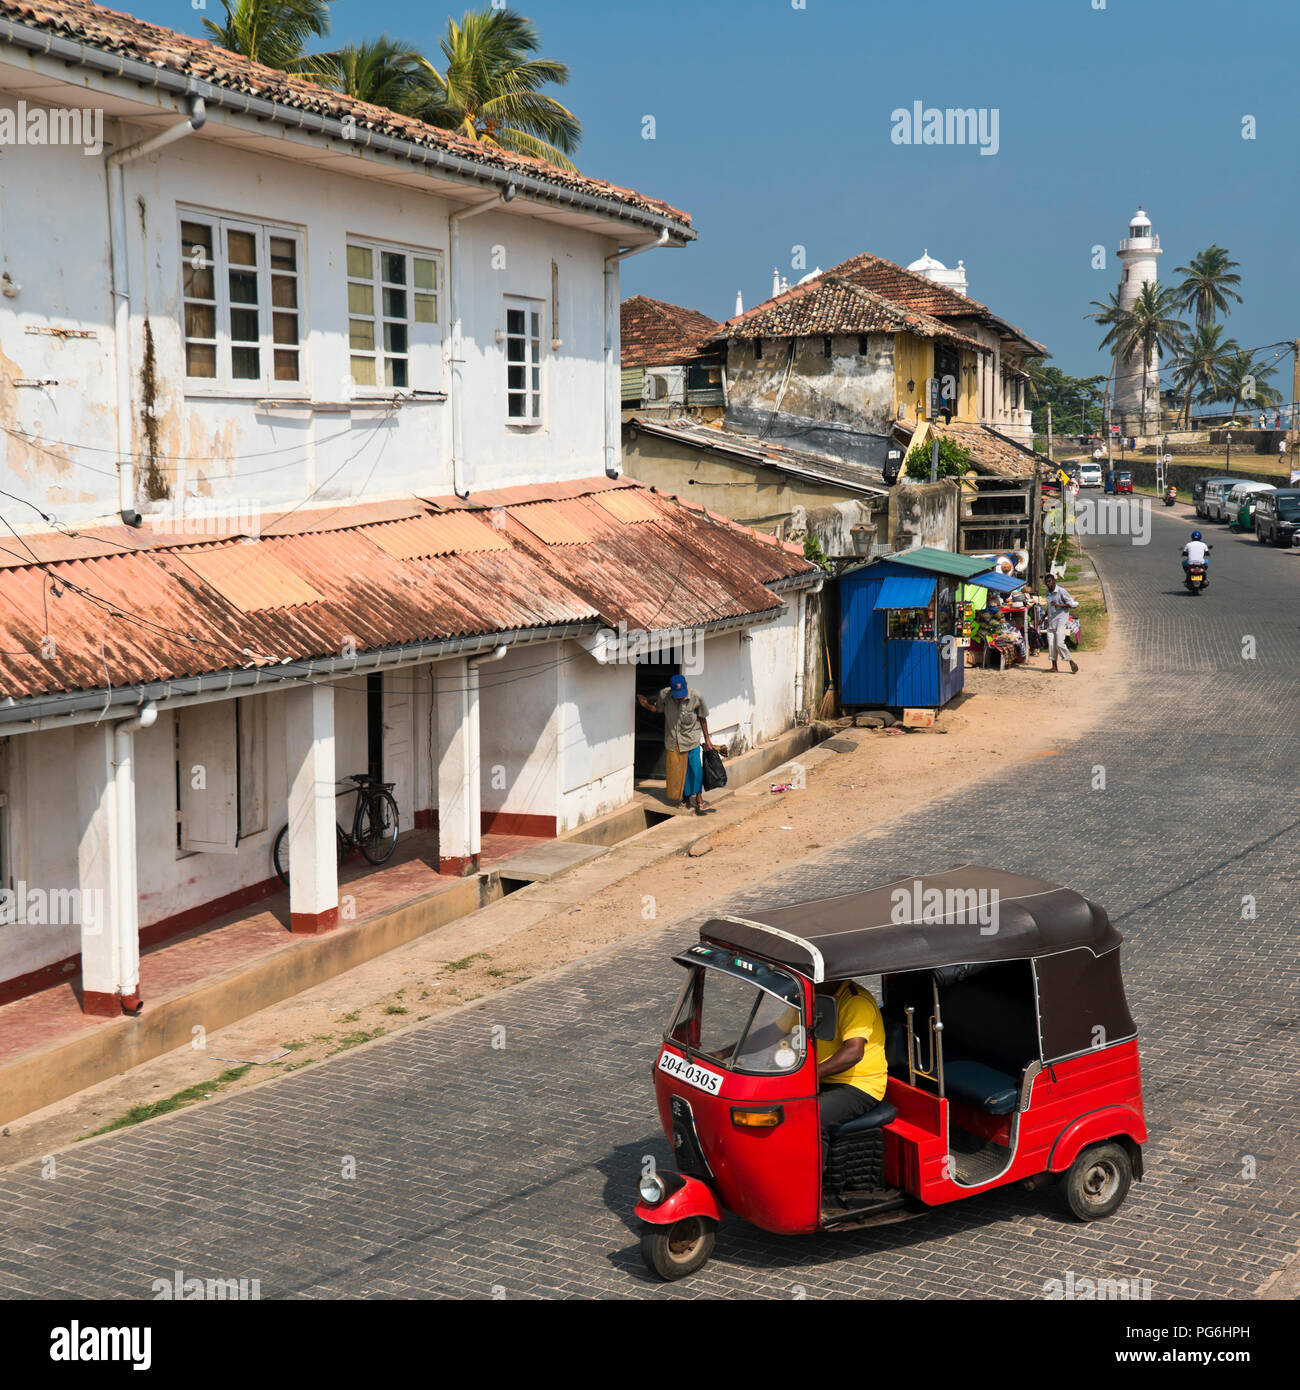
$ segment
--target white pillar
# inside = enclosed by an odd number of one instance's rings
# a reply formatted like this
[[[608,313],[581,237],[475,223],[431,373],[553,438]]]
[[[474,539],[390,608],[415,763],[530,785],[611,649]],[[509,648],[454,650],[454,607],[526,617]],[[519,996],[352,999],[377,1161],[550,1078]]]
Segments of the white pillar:
[[[474,824],[478,799],[476,750],[470,750],[473,734],[471,712],[471,669],[465,657],[440,662],[434,667],[437,744],[437,809],[439,872],[463,876],[477,871],[478,826]]]
[[[81,903],[93,902],[96,910],[88,913],[83,905],[81,927],[82,1008],[87,1014],[115,1017],[121,1008],[120,930],[119,915],[123,896],[118,892],[117,808],[114,774],[114,734],[112,725],[85,725],[74,728],[74,753],[78,818],[78,874]]]
[[[296,933],[320,934],[336,926],[338,918],[335,745],[334,740],[334,691],[330,685],[315,684],[285,692],[286,765],[289,783],[288,811],[291,930]]]

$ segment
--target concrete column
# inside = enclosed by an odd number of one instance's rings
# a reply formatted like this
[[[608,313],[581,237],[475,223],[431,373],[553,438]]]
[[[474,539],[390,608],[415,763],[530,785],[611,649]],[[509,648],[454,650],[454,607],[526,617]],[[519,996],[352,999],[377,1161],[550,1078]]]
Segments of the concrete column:
[[[288,776],[289,857],[291,930],[296,933],[320,934],[338,925],[338,899],[334,717],[334,691],[330,685],[314,684],[285,692],[286,765]]]
[[[95,912],[82,911],[81,934],[82,1008],[86,1014],[113,1017],[121,1011],[120,913],[122,897],[118,890],[117,822],[113,725],[76,726],[74,750],[78,819],[78,872],[81,901],[95,903]]]
[[[474,739],[470,667],[465,657],[437,663],[434,669],[437,749],[437,807],[440,873],[469,876],[478,870],[477,782],[477,759],[470,745]]]

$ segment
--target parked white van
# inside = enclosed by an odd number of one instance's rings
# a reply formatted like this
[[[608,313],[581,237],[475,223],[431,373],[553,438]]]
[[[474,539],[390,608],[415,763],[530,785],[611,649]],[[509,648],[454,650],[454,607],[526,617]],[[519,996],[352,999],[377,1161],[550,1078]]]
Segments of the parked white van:
[[[1206,519],[1222,522],[1229,519],[1227,500],[1229,493],[1239,484],[1229,479],[1217,479],[1209,482],[1206,487],[1203,502]]]

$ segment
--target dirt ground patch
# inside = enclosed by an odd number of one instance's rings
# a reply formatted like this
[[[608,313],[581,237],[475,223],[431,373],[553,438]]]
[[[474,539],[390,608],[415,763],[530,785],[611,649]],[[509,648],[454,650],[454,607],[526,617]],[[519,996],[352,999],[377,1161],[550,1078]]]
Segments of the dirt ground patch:
[[[1051,756],[1097,723],[1123,694],[1125,661],[1113,631],[1104,650],[1082,652],[1079,675],[1049,673],[1044,653],[1006,672],[969,669],[963,696],[941,714],[935,729],[923,731],[848,729],[842,735],[853,750],[810,759],[805,788],[774,794],[768,789],[776,774],[739,789],[698,825],[713,847],[698,859],[679,852],[649,863],[632,846],[617,847],[602,860],[610,880],[576,902],[563,900],[563,880],[525,891],[555,894],[555,911],[519,926],[518,894],[206,1038],[203,1050],[183,1048],[9,1125],[0,1139],[0,1165],[37,1157],[117,1122],[197,1103],[281,1076],[546,972],[619,941],[667,925],[849,838],[878,829],[931,800],[1023,760]]]

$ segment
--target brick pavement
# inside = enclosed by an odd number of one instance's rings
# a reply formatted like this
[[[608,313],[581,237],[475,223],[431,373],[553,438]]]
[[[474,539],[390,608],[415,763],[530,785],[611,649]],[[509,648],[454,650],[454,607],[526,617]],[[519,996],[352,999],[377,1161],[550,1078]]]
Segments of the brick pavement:
[[[632,1187],[643,1154],[668,1162],[648,1083],[656,1040],[680,973],[667,957],[693,933],[679,924],[261,1089],[60,1154],[51,1180],[34,1164],[0,1173],[0,1294],[148,1297],[153,1278],[189,1275],[261,1279],[262,1296],[607,1297],[1039,1297],[1047,1278],[1149,1277],[1155,1297],[1248,1297],[1294,1254],[1300,1170],[1295,1079],[1300,1028],[1295,772],[1300,760],[1300,635],[1292,615],[1297,558],[1217,535],[1212,588],[1199,600],[1180,595],[1177,551],[1188,529],[1156,514],[1153,546],[1094,541],[1138,673],[1123,711],[1054,758],[1035,761],[817,857],[729,902],[847,890],[908,872],[979,859],[1070,883],[1107,906],[1123,934],[1130,1004],[1140,1025],[1150,1132],[1146,1177],[1115,1218],[1086,1227],[1067,1220],[1047,1192],[996,1191],[878,1231],[786,1239],[725,1222],[711,1263],[693,1279],[665,1287],[643,1273],[630,1214]],[[1258,637],[1257,659],[1241,660],[1242,634]],[[1094,767],[1106,768],[1106,790],[1090,790]],[[1257,902],[1254,920],[1242,920],[1244,894]],[[1258,1176],[1241,1176],[1249,1154]]]

